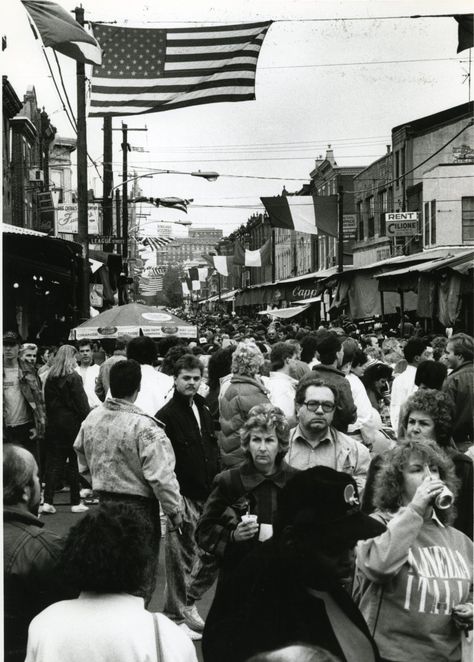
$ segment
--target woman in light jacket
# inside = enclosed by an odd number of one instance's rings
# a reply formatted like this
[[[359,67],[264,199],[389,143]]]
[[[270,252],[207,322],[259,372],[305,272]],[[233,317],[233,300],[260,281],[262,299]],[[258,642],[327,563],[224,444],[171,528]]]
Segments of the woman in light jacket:
[[[232,357],[232,377],[228,386],[219,401],[220,421],[221,432],[218,437],[223,468],[229,468],[240,464],[245,460],[245,455],[240,443],[240,430],[248,415],[251,408],[260,404],[270,404],[267,391],[259,375],[264,362],[264,357],[254,342],[246,341],[238,345]]]
[[[376,479],[374,500],[377,509],[372,516],[385,524],[388,529],[378,537],[358,543],[356,550],[355,598],[385,662],[404,662],[410,659],[419,662],[459,662],[461,658],[461,641],[464,629],[472,627],[472,578],[473,546],[469,538],[448,524],[453,518],[452,508],[440,509],[437,499],[446,486],[454,493],[456,482],[452,463],[442,450],[429,442],[407,441],[398,445],[386,454],[383,466]]]

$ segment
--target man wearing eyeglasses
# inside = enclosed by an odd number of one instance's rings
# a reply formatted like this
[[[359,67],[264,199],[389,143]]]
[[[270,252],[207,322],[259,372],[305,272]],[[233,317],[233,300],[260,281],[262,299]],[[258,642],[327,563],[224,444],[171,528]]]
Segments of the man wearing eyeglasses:
[[[355,439],[339,431],[332,425],[334,414],[338,400],[338,393],[335,386],[314,375],[310,375],[302,378],[298,384],[295,396],[296,413],[299,424],[290,432],[290,447],[285,458],[287,464],[299,470],[305,470],[314,466],[325,466],[351,475],[356,482],[359,492],[363,492],[370,460],[370,455],[366,447]]]

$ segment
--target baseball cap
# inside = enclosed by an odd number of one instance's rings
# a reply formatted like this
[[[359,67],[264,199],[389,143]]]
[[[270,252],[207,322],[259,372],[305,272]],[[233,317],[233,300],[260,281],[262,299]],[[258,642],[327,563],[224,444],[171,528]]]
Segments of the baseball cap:
[[[301,526],[317,530],[321,537],[334,536],[341,540],[353,541],[367,539],[380,535],[387,528],[381,523],[360,510],[358,490],[355,480],[348,474],[323,466],[317,466],[298,473],[291,478],[279,494],[277,513],[277,527],[280,531],[287,525]]]
[[[14,331],[6,331],[3,335],[3,344],[10,345],[19,345],[21,344],[21,340],[18,334]]]

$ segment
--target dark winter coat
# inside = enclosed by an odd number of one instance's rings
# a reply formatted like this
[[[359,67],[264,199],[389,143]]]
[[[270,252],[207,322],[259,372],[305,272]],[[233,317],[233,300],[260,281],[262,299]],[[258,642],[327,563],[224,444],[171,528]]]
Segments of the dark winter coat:
[[[61,377],[47,377],[45,385],[45,397],[47,421],[47,440],[59,446],[72,447],[77,436],[82,422],[90,412],[89,402],[80,376],[76,371]]]
[[[197,394],[193,398],[199,412],[201,426],[200,430],[188,398],[182,395],[175,390],[172,399],[156,413],[156,418],[165,425],[165,432],[172,444],[176,459],[175,472],[182,495],[194,500],[206,500],[211,490],[213,481],[219,470],[219,453],[211,415],[203,397]]]
[[[4,526],[4,618],[5,662],[22,662],[25,658],[29,623],[36,615],[52,603],[74,595],[69,595],[55,583],[56,566],[61,548],[61,539],[55,534],[43,529],[44,524],[35,516],[17,507],[9,506],[4,508],[3,518]]]
[[[267,391],[261,381],[248,376],[234,374],[231,379],[230,384],[220,400],[220,420],[221,432],[219,436],[219,443],[221,454],[221,460],[224,467],[228,468],[240,465],[246,457],[240,445],[240,436],[239,432],[248,415],[250,409],[256,405],[265,404],[270,404]]]
[[[466,362],[452,371],[447,377],[443,385],[442,390],[450,399],[454,408],[454,415],[453,438],[456,444],[462,444],[474,441],[473,428],[474,404],[474,365],[470,362]]]
[[[206,662],[243,662],[253,655],[263,651],[273,650],[295,643],[318,645],[334,654],[342,661],[346,659],[343,654],[328,618],[323,601],[310,594],[298,574],[298,563],[296,559],[284,559],[272,539],[263,543],[242,562],[236,572],[218,588],[213,604],[206,620],[202,644],[203,655]],[[366,637],[372,646],[375,660],[380,660],[379,654],[362,615],[349,595],[342,587],[335,585],[329,592],[341,609]]]

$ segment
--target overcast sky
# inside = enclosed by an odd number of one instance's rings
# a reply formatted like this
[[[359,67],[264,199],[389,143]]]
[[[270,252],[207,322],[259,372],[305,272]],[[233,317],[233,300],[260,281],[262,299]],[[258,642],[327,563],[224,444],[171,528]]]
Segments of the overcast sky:
[[[259,196],[278,195],[285,183],[287,190],[295,190],[308,180],[318,154],[324,155],[328,144],[332,145],[338,166],[365,166],[384,154],[394,126],[468,101],[468,86],[465,80],[469,50],[457,55],[457,24],[452,17],[409,19],[402,16],[472,12],[471,0],[392,1],[244,0],[159,0],[83,0],[86,21],[112,21],[133,27],[167,27],[274,19],[262,48],[257,71],[256,101],[213,104],[159,113],[115,119],[113,125],[119,129],[123,118],[131,127],[148,127],[146,132],[129,133],[129,143],[146,151],[129,154],[130,171],[166,168],[183,171],[214,170],[222,174],[215,184],[184,175],[165,175],[141,181],[144,194],[156,197],[176,196],[195,199],[187,214],[194,227],[219,227],[227,234],[261,208]],[[21,99],[28,86],[35,85],[39,106],[44,106],[60,136],[74,136],[52,82],[40,43],[35,41],[20,0],[3,0],[1,33],[7,35],[8,46],[3,55],[2,72],[7,75]],[[88,150],[101,172],[102,148],[102,119],[89,119],[88,124]],[[58,54],[68,94],[75,109],[75,62]],[[119,185],[121,170],[120,132],[114,132],[114,183]],[[178,219],[183,215],[171,210],[154,210],[154,219]],[[89,168],[90,185],[101,195],[101,184],[94,167]],[[51,49],[45,49],[56,75],[57,70]],[[70,0],[58,0],[69,11],[74,5]],[[250,178],[235,178],[223,175],[244,175]]]

